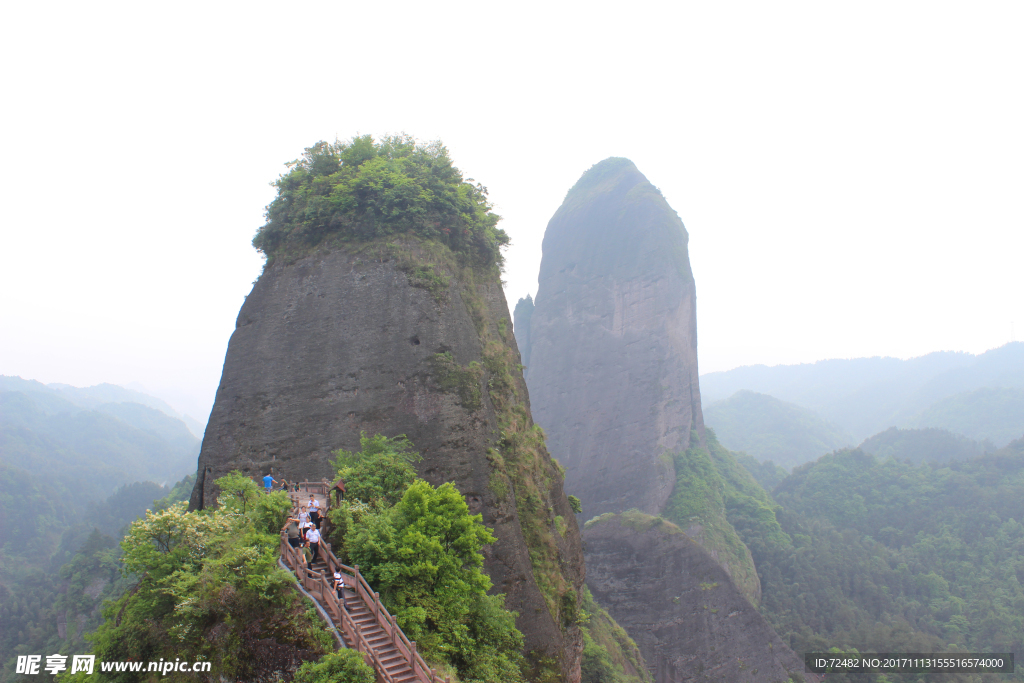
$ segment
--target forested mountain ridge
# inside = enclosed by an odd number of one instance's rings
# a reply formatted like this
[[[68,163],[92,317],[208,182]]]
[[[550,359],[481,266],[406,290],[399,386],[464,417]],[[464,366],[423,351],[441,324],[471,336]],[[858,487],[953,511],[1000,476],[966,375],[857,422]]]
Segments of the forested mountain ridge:
[[[938,352],[907,360],[883,358],[833,359],[810,364],[783,366],[749,366],[701,375],[702,392],[707,401],[725,400],[741,389],[764,393],[814,411],[860,440],[891,427],[936,427],[949,429],[976,439],[991,437],[997,446],[1006,445],[1021,417],[1019,393],[1011,394],[1012,412],[999,422],[986,424],[982,421],[952,422],[926,417],[931,407],[950,397],[960,396],[967,402],[967,395],[980,389],[1024,389],[1024,342],[1013,342],[976,356],[960,352]],[[992,438],[996,434],[1002,435],[1003,439]]]
[[[930,461],[947,463],[957,460],[967,460],[997,450],[991,441],[975,441],[965,436],[942,429],[931,428],[919,429],[902,429],[894,427],[866,439],[858,448],[877,457],[882,460],[892,457],[901,460],[909,460],[916,463]]]
[[[26,380],[16,376],[0,376],[0,391],[18,391],[32,395],[40,401],[45,401],[46,397],[56,396],[82,409],[93,410],[116,404],[139,404],[158,411],[170,418],[182,421],[193,435],[200,439],[205,425],[192,416],[180,413],[161,399],[142,392],[107,383],[86,387],[77,387],[62,383],[44,384],[35,380]],[[206,415],[199,416],[205,420]]]
[[[126,525],[148,510],[183,499],[190,492],[194,477],[185,478],[172,489],[144,481],[122,486],[103,501],[87,502],[45,478],[0,464],[0,517],[6,521],[0,528],[0,624],[0,681],[30,680],[14,673],[16,655],[88,653],[91,649],[84,636],[101,623],[103,600],[115,598],[130,586],[130,579],[120,573],[118,542]]]
[[[853,445],[853,437],[809,410],[764,394],[744,390],[736,393],[728,399],[704,406],[705,423],[714,429],[718,439],[728,450],[745,452],[762,461],[769,460],[782,467],[790,468],[818,458],[824,454],[841,447]]]
[[[87,401],[88,407],[68,400],[68,394],[22,378],[1,377],[0,382],[0,521],[0,619],[5,627],[0,638],[0,661],[6,665],[13,654],[38,654],[45,648],[69,647],[80,653],[85,646],[81,635],[96,625],[102,599],[115,593],[117,566],[112,554],[123,526],[170,491],[160,484],[179,480],[193,470],[199,443],[183,422],[140,403],[100,402],[111,397],[111,391]],[[75,565],[61,574],[61,568],[69,562]]]
[[[1024,434],[1024,388],[1008,387],[986,387],[953,395],[938,401],[906,422],[910,426],[925,428],[943,428],[977,440],[988,440],[997,445],[1004,445]]]
[[[94,410],[84,409],[65,400],[58,395],[39,392],[0,391],[0,454],[5,462],[34,472],[78,490],[78,495],[88,499],[98,499],[108,495],[118,486],[133,481],[154,480],[160,482],[176,481],[193,469],[199,442],[182,422],[141,404],[100,404]]]
[[[963,461],[918,463],[875,457],[858,449],[841,450],[801,466],[775,487],[772,496],[782,535],[772,538],[739,525],[740,534],[752,551],[762,585],[762,611],[778,632],[796,651],[821,651],[830,647],[867,652],[1019,652],[1024,645],[1024,526],[1018,521],[1024,518],[1024,438],[992,453]],[[951,680],[981,680],[965,673]],[[1011,680],[1024,680],[1019,672]]]

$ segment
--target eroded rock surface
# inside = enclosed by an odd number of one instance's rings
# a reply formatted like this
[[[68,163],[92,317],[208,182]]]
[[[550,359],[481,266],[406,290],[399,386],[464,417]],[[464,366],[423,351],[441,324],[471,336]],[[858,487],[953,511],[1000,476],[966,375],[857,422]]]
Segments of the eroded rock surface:
[[[485,550],[485,568],[499,591],[507,594],[507,607],[520,613],[517,622],[536,661],[551,660],[564,681],[579,681],[582,637],[576,625],[564,626],[558,611],[562,592],[582,589],[584,569],[579,532],[562,489],[562,479],[541,443],[528,464],[514,464],[507,453],[501,468],[489,461],[488,451],[504,452],[503,435],[511,431],[529,432],[532,424],[509,314],[497,271],[479,272],[437,262],[434,279],[413,287],[408,265],[431,260],[413,241],[395,258],[387,250],[334,251],[269,265],[242,306],[227,352],[221,381],[200,454],[198,480],[189,504],[195,509],[216,503],[215,479],[235,469],[259,477],[272,470],[277,480],[316,480],[333,475],[331,451],[340,448],[358,451],[360,434],[407,435],[424,457],[418,472],[435,486],[452,480],[499,539]],[[530,554],[532,549],[556,574],[546,577],[548,596],[538,587]],[[524,520],[517,505],[523,487],[540,492],[530,519]],[[509,367],[514,370],[503,383],[499,408],[492,379]],[[566,520],[565,534],[553,533],[555,515]],[[448,286],[437,287],[439,276]],[[551,528],[530,528],[542,523]]]
[[[670,522],[635,512],[622,515],[607,515],[588,523],[584,532],[588,572],[587,583],[595,598],[636,642],[647,662],[653,666],[656,683],[719,681],[761,683],[789,682],[791,672],[812,683],[820,680],[815,674],[805,674],[802,660],[779,637],[759,613],[736,588],[721,566],[698,544]]]
[[[546,228],[537,296],[528,335],[528,376],[534,419],[546,430],[550,452],[566,469],[566,489],[581,498],[586,516],[635,508],[658,515],[672,491],[676,476],[669,452],[686,450],[693,429],[703,439],[703,424],[698,383],[695,290],[687,249],[688,236],[682,222],[657,189],[626,159],[610,158],[594,166],[576,183]]]

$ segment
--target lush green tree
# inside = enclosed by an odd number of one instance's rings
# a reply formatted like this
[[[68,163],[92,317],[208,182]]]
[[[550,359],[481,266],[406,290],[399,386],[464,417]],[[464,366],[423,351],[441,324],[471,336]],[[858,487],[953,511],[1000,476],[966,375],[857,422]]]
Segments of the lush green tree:
[[[253,245],[269,257],[308,250],[330,236],[345,241],[363,241],[390,234],[410,233],[443,243],[454,252],[486,264],[501,263],[500,249],[509,242],[507,234],[496,225],[501,218],[492,212],[485,187],[464,180],[461,172],[454,166],[446,148],[439,142],[420,144],[405,134],[384,137],[378,142],[368,135],[332,144],[321,141],[306,149],[303,157],[288,164],[290,170],[275,182],[279,194],[267,208],[266,223],[255,235]]]
[[[334,464],[338,475],[345,480],[347,498],[382,507],[392,506],[400,500],[417,475],[413,463],[419,462],[422,458],[404,434],[391,438],[378,434],[368,438],[363,432],[360,440],[361,448],[360,452],[351,452],[341,449],[334,451],[335,457]]]
[[[135,585],[117,601],[108,604],[104,611],[105,621],[92,636],[95,655],[102,660],[155,660],[168,657],[212,662],[219,676],[245,678],[276,664],[263,661],[267,639],[275,641],[281,650],[326,652],[333,642],[316,618],[297,609],[301,600],[291,588],[294,580],[276,565],[282,499],[287,503],[286,493],[261,494],[253,501],[237,472],[216,481],[222,492],[220,508],[189,513],[183,501],[152,512],[131,525],[122,543],[124,572],[135,578]],[[144,678],[135,672],[112,673],[115,680],[128,682]]]
[[[348,551],[352,561],[381,593],[383,599],[410,638],[416,640],[427,655],[448,661],[465,677],[482,680],[520,680],[519,663],[522,635],[515,627],[515,615],[503,608],[504,596],[488,596],[491,581],[482,570],[482,547],[497,540],[482,523],[482,515],[471,515],[463,497],[450,482],[435,489],[425,481],[415,480],[394,507],[366,515],[348,540]]]
[[[352,649],[346,649],[326,654],[317,662],[304,662],[295,673],[293,679],[293,683],[374,683],[376,679],[374,668],[364,662],[362,654]]]
[[[579,498],[573,495],[569,495],[567,498],[570,507],[575,514],[582,514],[582,506],[581,502]]]
[[[252,478],[243,474],[236,470],[218,479],[218,484],[221,490],[222,498],[220,502],[239,512],[244,515],[248,512],[249,507],[254,505],[260,496],[264,493]]]

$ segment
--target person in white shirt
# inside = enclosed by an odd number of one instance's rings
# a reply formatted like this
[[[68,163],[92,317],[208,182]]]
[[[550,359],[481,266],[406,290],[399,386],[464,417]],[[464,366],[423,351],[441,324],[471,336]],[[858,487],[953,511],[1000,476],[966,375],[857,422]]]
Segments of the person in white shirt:
[[[312,570],[313,564],[319,559],[320,541],[320,532],[313,526],[307,528],[306,537],[306,543],[313,555],[307,564],[307,569]]]
[[[335,570],[334,575],[334,585],[338,599],[341,601],[343,606],[347,607],[346,602],[345,604],[346,599],[344,594],[344,590],[346,586],[343,575],[339,572]]]

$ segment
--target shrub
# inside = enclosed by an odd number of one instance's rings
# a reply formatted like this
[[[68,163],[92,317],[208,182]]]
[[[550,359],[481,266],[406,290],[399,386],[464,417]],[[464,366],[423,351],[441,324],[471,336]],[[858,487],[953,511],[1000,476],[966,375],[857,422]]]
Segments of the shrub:
[[[361,654],[355,650],[346,649],[328,654],[316,662],[305,662],[295,673],[292,683],[374,683],[376,679],[374,669],[365,663]]]

